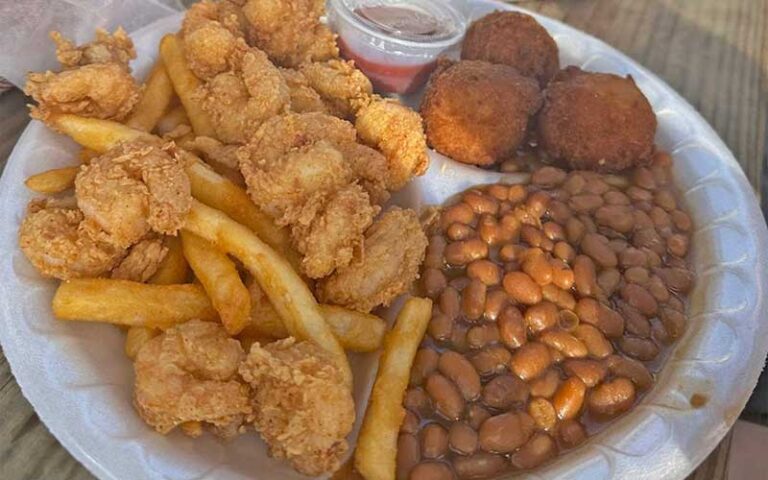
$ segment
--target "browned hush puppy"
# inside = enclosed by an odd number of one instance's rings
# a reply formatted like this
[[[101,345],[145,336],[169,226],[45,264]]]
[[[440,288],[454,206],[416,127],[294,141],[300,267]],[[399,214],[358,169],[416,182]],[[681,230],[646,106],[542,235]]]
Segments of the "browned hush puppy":
[[[421,105],[421,113],[424,119],[428,143],[439,152],[460,162],[485,166],[493,164],[512,155],[524,140],[529,118],[541,106],[541,94],[536,81],[521,75],[514,69],[508,66],[480,61],[461,61],[454,64],[442,64],[432,76]]]
[[[509,65],[525,76],[535,78],[543,88],[559,70],[558,48],[554,40],[544,28],[530,15],[508,11],[496,11],[473,22],[467,30],[461,54],[462,59],[479,60]]]
[[[544,104],[538,118],[539,141],[549,156],[565,162],[573,169],[587,169],[602,172],[617,172],[631,167],[648,163],[654,148],[654,139],[657,123],[655,115],[648,101],[630,76],[626,78],[611,74],[586,72],[576,67],[568,67],[557,75],[546,90]]]

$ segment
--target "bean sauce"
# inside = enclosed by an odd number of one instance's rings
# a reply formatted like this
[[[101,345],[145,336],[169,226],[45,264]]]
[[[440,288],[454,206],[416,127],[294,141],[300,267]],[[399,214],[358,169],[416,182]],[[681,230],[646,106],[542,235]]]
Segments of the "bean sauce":
[[[617,176],[531,164],[531,184],[475,186],[448,205],[430,228],[430,244],[421,278],[422,293],[436,300],[436,309],[412,369],[411,386],[404,402],[408,411],[399,438],[398,478],[490,478],[511,470],[528,471],[577,446],[635,406],[653,385],[671,344],[686,330],[685,298],[695,279],[685,259],[691,248],[692,222],[673,185],[669,155],[658,153],[651,165]]]

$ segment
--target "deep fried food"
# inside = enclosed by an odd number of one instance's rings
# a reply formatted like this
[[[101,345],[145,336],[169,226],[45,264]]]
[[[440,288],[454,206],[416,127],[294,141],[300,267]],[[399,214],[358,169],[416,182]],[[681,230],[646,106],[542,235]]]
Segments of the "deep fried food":
[[[284,67],[295,67],[307,61],[322,61],[338,57],[339,53],[335,37],[331,30],[320,22],[320,18],[325,12],[325,0],[247,0],[243,6],[242,10],[251,28],[251,42],[266,52],[275,63]]]
[[[517,12],[507,11],[496,11],[477,20],[471,24],[466,33],[460,58],[468,60],[481,60],[493,63],[505,64],[515,68],[522,75],[536,79],[543,88],[559,70],[558,48],[554,40],[549,34],[532,16]]]
[[[657,122],[651,106],[631,77],[623,78],[613,74],[585,72],[575,67],[569,67],[556,76],[546,91],[544,105],[538,119],[539,134],[541,145],[551,157],[567,162],[573,169],[587,169],[605,172],[617,172],[630,167],[648,163],[651,159]]]
[[[151,231],[158,233],[174,235],[180,229],[191,206],[190,182],[182,163],[176,155],[172,143],[161,147],[141,142],[133,142],[119,145],[105,154],[92,160],[89,165],[83,166],[75,181],[77,204],[87,219],[109,234],[111,242],[121,248],[126,248],[140,240]]]
[[[306,63],[300,66],[299,70],[307,81],[309,86],[317,92],[325,103],[332,114],[341,118],[353,120],[360,103],[366,101],[372,94],[373,90],[370,80],[359,70],[355,67],[353,62],[337,59],[333,59],[325,62],[318,62]]]
[[[317,288],[318,298],[323,302],[340,305],[363,312],[368,312],[378,305],[388,306],[392,300],[409,289],[414,280],[418,277],[418,268],[424,258],[427,240],[414,211],[393,208],[382,215],[366,232],[362,258],[357,258],[348,266],[338,269],[333,275],[320,281]]]
[[[368,145],[377,149],[386,157],[387,163],[385,183],[388,190],[392,191],[401,189],[415,175],[422,175],[426,172],[429,162],[422,120],[418,114],[396,101],[374,97],[364,106],[358,110],[355,125],[361,140]]]
[[[268,445],[272,456],[288,460],[295,469],[302,473],[313,476],[334,471],[339,467],[342,457],[349,448],[345,438],[351,430],[355,419],[354,401],[342,374],[329,354],[311,342],[298,342],[292,337],[262,346],[254,344],[239,370],[240,374],[253,388],[253,419],[254,425]]]
[[[280,71],[289,89],[291,111],[298,113],[305,113],[314,112],[329,113],[328,107],[324,102],[319,93],[310,86],[308,80],[300,71],[288,68],[280,68]]]
[[[195,421],[205,422],[214,426],[214,432],[223,436],[235,435],[243,421],[252,412],[249,400],[249,388],[237,379],[238,368],[245,355],[238,341],[230,338],[220,324],[193,320],[167,330],[162,334],[150,340],[138,352],[135,363],[135,381],[134,404],[142,419],[159,432],[165,434],[184,422]]]
[[[201,90],[203,108],[209,115],[217,135],[222,142],[230,144],[241,144],[246,142],[264,121],[286,110],[290,103],[290,95],[288,87],[278,69],[270,62],[265,53],[253,47],[243,54],[241,70],[218,74],[205,84]]]
[[[169,249],[164,244],[163,237],[151,237],[140,241],[131,247],[126,257],[111,271],[111,278],[116,279],[130,280],[137,282],[147,282],[157,271],[167,254]]]
[[[467,60],[445,67],[434,74],[430,81],[421,106],[429,144],[441,153],[463,163],[482,165],[491,165],[513,154],[523,141],[530,116],[536,112],[541,104],[541,96],[536,82],[519,74],[510,66]]]
[[[118,27],[111,36],[107,30],[96,28],[96,38],[93,42],[78,46],[56,31],[51,32],[50,36],[56,45],[56,56],[61,65],[67,69],[94,64],[115,64],[122,65],[125,70],[130,72],[129,61],[136,58],[136,54],[133,43],[122,27]]]
[[[305,255],[302,265],[304,272],[311,278],[322,278],[340,267],[348,265],[354,256],[362,247],[364,232],[372,223],[380,208],[372,205],[369,196],[359,184],[350,184],[330,194],[322,204],[322,209],[315,213],[310,223],[298,223],[293,226],[292,233],[296,241],[297,249]]]
[[[31,203],[19,230],[19,245],[24,254],[43,276],[64,279],[100,276],[108,272],[118,264],[125,254],[124,249],[119,248],[109,242],[106,235],[93,235],[91,230],[84,227],[83,223],[84,217],[81,211],[72,207],[57,207],[44,200],[36,200]]]
[[[184,51],[188,66],[198,78],[206,80],[231,69],[237,68],[247,48],[239,22],[229,14],[225,14],[220,7],[224,2],[201,1],[192,5],[185,16],[182,26],[181,34],[184,44]]]

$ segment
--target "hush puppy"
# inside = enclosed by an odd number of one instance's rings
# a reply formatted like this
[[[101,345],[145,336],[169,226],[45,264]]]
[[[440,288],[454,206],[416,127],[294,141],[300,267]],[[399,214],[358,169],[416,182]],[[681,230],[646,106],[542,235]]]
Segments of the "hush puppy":
[[[559,70],[558,47],[547,31],[530,15],[508,11],[496,11],[477,20],[471,24],[466,33],[461,54],[461,59],[480,60],[508,65],[517,69],[520,74],[536,79],[543,88]]]
[[[631,76],[625,78],[611,74],[586,72],[576,67],[568,67],[556,76],[546,89],[544,104],[538,118],[539,142],[549,156],[566,162],[571,168],[593,170],[603,172],[617,172],[633,166],[645,164],[650,160],[654,145],[654,139],[657,123],[655,115],[647,99],[637,87]]]
[[[421,113],[424,119],[428,144],[439,152],[460,162],[485,166],[493,164],[513,154],[524,140],[530,116],[536,112],[541,104],[541,94],[537,83],[532,79],[523,76],[509,66],[479,61],[462,61],[452,64],[443,62],[432,75],[421,105]]]

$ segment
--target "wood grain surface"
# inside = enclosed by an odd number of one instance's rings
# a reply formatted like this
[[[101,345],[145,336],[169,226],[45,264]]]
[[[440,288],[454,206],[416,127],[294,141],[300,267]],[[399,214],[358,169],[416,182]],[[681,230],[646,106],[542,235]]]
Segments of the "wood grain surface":
[[[514,3],[560,20],[602,39],[630,56],[660,76],[699,110],[733,151],[758,194],[762,193],[763,211],[768,211],[768,174],[766,152],[768,137],[768,0],[553,0],[541,1],[527,0]],[[18,480],[25,479],[68,480],[91,479],[92,475],[66,452],[41,423],[13,379],[8,363],[0,350],[0,479]],[[17,91],[0,95],[0,170],[27,120],[23,96]],[[726,479],[730,439],[729,435],[690,478],[698,480]],[[768,411],[768,395],[752,397],[750,419],[765,419]],[[765,377],[761,382],[768,388]]]

